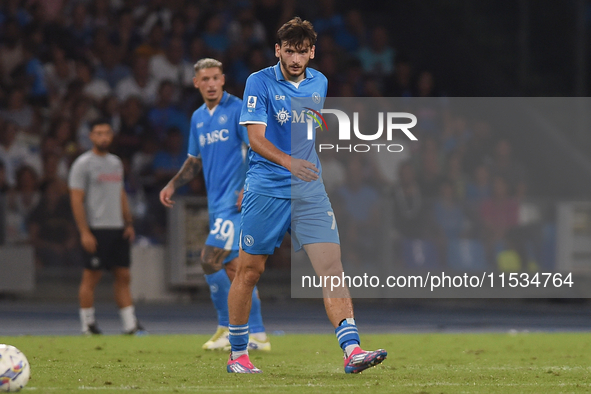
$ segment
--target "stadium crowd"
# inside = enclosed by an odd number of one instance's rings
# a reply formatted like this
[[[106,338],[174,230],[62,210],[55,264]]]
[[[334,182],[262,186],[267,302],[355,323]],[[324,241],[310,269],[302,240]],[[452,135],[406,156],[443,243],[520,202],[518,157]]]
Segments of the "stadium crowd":
[[[193,86],[193,63],[206,56],[223,60],[227,91],[241,98],[247,75],[277,62],[272,51],[277,27],[296,14],[312,21],[320,37],[313,66],[328,76],[330,97],[430,97],[444,95],[436,87],[434,75],[398,53],[389,42],[392,32],[385,26],[373,26],[361,8],[341,9],[335,0],[321,0],[313,8],[292,0],[165,0],[4,0],[0,10],[0,188],[6,223],[2,236],[4,244],[30,242],[35,246],[38,266],[78,265],[80,249],[68,202],[67,177],[70,164],[80,154],[90,148],[89,123],[100,116],[109,119],[117,135],[112,150],[124,160],[127,188],[131,201],[138,233],[157,243],[165,241],[165,211],[158,201],[158,191],[175,174],[186,158],[190,114],[202,103],[198,92]],[[380,248],[372,243],[380,215],[375,209],[378,198],[392,202],[397,239],[428,239],[440,253],[452,240],[466,238],[482,240],[488,254],[509,238],[506,234],[519,227],[519,204],[527,190],[526,170],[515,158],[510,141],[498,137],[488,124],[454,116],[445,120],[443,128],[421,136],[418,150],[399,154],[395,163],[383,163],[345,155],[322,155],[327,189],[339,208],[356,214],[338,216],[341,230],[349,244],[361,243],[361,252],[370,256]],[[197,178],[178,193],[186,195],[204,195],[203,178]]]

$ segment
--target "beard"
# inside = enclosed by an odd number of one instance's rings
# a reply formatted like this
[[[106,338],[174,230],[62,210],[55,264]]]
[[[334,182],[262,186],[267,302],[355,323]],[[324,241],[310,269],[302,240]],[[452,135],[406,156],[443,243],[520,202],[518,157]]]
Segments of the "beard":
[[[296,73],[292,72],[287,63],[282,57],[280,57],[280,61],[283,68],[288,74],[290,77],[294,78],[298,78],[303,74],[304,74],[307,67],[309,63],[309,59],[305,64],[299,64],[300,68]]]
[[[102,153],[105,153],[109,151],[109,148],[110,144],[106,143],[102,143],[104,144],[95,144],[95,146],[96,150]]]

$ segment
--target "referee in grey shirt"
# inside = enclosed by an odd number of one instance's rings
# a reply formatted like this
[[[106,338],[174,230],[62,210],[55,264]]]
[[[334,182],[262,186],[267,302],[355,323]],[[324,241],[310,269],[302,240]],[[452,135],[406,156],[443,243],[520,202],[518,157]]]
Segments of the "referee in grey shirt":
[[[124,333],[139,335],[146,333],[137,321],[130,290],[130,244],[135,238],[132,217],[123,183],[123,166],[120,158],[107,151],[113,139],[113,130],[106,120],[97,120],[91,126],[90,138],[94,147],[77,158],[70,168],[69,185],[72,209],[81,239],[81,243],[85,252],[85,265],[79,290],[80,308],[80,316],[83,334],[102,334],[96,323],[94,312],[94,290],[102,275],[102,270],[112,270],[114,277],[114,290],[116,302],[119,308]]]

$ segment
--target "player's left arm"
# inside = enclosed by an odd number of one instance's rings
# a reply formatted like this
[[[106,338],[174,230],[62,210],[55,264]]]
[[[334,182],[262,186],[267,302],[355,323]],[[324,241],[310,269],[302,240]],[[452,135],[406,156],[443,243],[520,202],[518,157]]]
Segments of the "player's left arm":
[[[131,211],[129,206],[127,194],[123,187],[121,190],[121,200],[122,214],[124,222],[124,230],[123,237],[131,242],[133,242],[135,238],[135,231],[133,225],[133,219]]]
[[[292,173],[296,177],[307,182],[317,180],[319,171],[314,164],[306,160],[294,158],[279,149],[265,137],[265,132],[266,126],[263,124],[247,124],[248,133],[251,149],[268,160],[284,167]]]

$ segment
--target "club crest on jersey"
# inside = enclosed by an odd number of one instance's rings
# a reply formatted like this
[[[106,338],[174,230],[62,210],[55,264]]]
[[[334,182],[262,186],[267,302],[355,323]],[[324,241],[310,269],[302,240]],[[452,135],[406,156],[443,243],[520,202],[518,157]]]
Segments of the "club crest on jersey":
[[[319,93],[318,92],[314,92],[312,95],[312,99],[314,103],[319,104],[321,100],[321,97]]]
[[[291,116],[288,111],[284,108],[282,108],[275,116],[280,125],[284,125],[287,121],[288,122],[291,117]]]
[[[219,124],[224,124],[226,123],[228,119],[227,115],[224,114],[220,116],[218,120]]]

